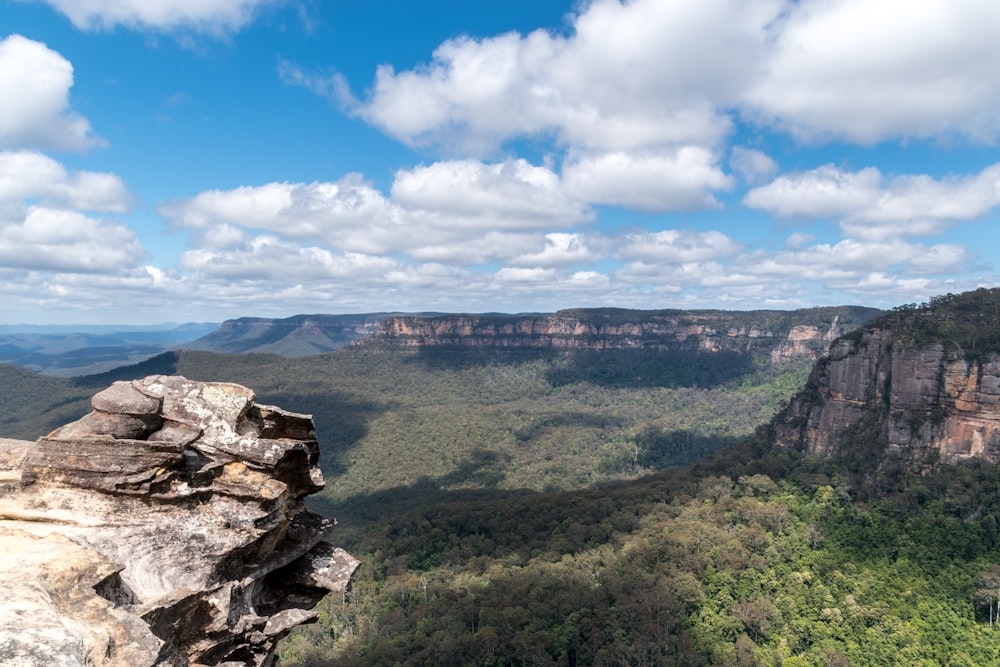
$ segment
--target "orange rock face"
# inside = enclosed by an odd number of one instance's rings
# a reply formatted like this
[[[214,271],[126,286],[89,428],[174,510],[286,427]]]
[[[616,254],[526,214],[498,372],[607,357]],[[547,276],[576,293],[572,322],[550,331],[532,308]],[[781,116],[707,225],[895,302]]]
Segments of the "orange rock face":
[[[773,424],[776,444],[812,453],[837,454],[851,438],[855,446],[867,439],[872,447],[879,447],[909,463],[914,470],[935,460],[952,463],[975,456],[994,462],[1000,461],[1000,360],[994,355],[982,361],[965,359],[959,350],[947,353],[942,343],[910,344],[890,332],[874,330],[855,338],[842,338],[831,347],[828,356],[818,362],[804,391],[795,397]]]

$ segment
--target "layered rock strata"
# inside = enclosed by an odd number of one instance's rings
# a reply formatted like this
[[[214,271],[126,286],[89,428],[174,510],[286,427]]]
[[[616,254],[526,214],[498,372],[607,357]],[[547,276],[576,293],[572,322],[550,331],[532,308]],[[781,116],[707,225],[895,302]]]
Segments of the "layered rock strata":
[[[358,561],[325,540],[335,523],[307,510],[302,499],[323,487],[318,447],[311,417],[256,403],[253,391],[235,384],[194,382],[177,376],[155,376],[118,383],[92,397],[93,412],[35,442],[0,440],[0,585],[5,593],[0,605],[0,665],[182,666],[193,665],[272,665],[276,642],[297,625],[315,619],[314,605],[331,590],[343,592]]]
[[[832,340],[866,322],[880,312],[873,309],[843,307],[785,312],[771,311],[632,311],[617,309],[585,309],[542,315],[485,315],[399,316],[387,317],[371,338],[362,340],[360,344],[400,347],[425,347],[446,346],[500,348],[536,348],[572,350],[641,349],[675,349],[679,350],[751,352],[769,355],[774,364],[797,358],[819,358]]]
[[[791,400],[788,407],[772,424],[776,444],[813,453],[833,455],[858,447],[880,448],[880,456],[901,459],[913,470],[937,461],[952,463],[975,457],[1000,463],[1000,358],[993,352],[980,359],[969,358],[953,346],[948,353],[943,342],[908,343],[891,329],[875,329],[834,341],[827,356],[815,365],[805,389]]]

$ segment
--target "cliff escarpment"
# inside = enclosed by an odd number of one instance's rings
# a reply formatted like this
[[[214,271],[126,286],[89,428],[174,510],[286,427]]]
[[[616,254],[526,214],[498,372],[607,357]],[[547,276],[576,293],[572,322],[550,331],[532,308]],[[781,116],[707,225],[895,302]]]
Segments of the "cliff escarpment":
[[[324,486],[312,418],[255,402],[253,391],[235,384],[190,381],[180,376],[151,376],[144,379],[116,383],[92,397],[92,412],[36,441],[0,440],[0,618],[0,663],[7,665],[179,666],[196,665],[272,665],[276,642],[295,626],[316,618],[311,608],[330,591],[343,591],[358,561],[326,541],[335,522],[308,511],[302,499]]]
[[[397,347],[430,347],[439,346],[521,348],[579,350],[640,349],[749,352],[766,353],[776,362],[795,357],[815,358],[823,352],[830,341],[868,321],[880,312],[874,309],[851,307],[833,307],[785,311],[694,311],[668,310],[646,311],[608,308],[564,310],[551,314],[515,315],[449,315],[429,317],[401,316],[386,318],[372,337],[360,342],[369,345]]]
[[[904,306],[833,342],[827,355],[816,363],[805,388],[771,424],[775,444],[809,453],[838,457],[855,464],[863,461],[872,471],[892,460],[914,471],[937,462],[953,463],[974,458],[1000,463],[1000,290],[983,290],[937,298],[921,306]]]

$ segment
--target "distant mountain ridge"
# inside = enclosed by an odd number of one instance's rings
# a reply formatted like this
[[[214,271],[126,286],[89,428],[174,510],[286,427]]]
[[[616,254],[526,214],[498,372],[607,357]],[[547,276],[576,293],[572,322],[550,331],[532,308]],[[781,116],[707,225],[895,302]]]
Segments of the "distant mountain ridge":
[[[57,376],[75,376],[99,373],[120,366],[144,360],[203,336],[217,328],[218,323],[188,323],[147,326],[100,325],[0,325],[0,363],[14,364],[36,372]]]
[[[523,348],[548,348],[574,350],[639,349],[715,352],[766,353],[775,361],[795,357],[816,358],[825,351],[828,343],[844,333],[855,329],[883,312],[876,309],[853,306],[802,309],[790,311],[646,310],[607,308],[561,310],[553,314],[487,315],[460,314],[428,317],[410,316],[386,317],[374,335],[359,344],[396,347],[433,347],[437,346]]]
[[[245,317],[225,321],[214,331],[185,345],[185,349],[230,353],[266,353],[289,357],[300,357],[325,353],[345,346],[360,338],[374,334],[383,320],[397,313],[365,313],[361,314],[302,314],[284,318]]]
[[[169,350],[185,349],[233,354],[253,353],[272,354],[292,358],[322,354],[353,344],[398,347],[455,346],[481,348],[523,348],[567,350],[645,349],[711,352],[767,353],[776,361],[791,358],[817,358],[832,339],[863,324],[882,311],[870,308],[842,306],[783,311],[663,310],[637,310],[614,308],[577,308],[548,313],[503,314],[499,313],[461,314],[380,312],[353,314],[301,314],[283,318],[244,317],[213,323],[144,327],[104,326],[86,330],[26,325],[0,327],[0,362],[18,365],[40,373],[65,377],[95,374],[149,358]]]

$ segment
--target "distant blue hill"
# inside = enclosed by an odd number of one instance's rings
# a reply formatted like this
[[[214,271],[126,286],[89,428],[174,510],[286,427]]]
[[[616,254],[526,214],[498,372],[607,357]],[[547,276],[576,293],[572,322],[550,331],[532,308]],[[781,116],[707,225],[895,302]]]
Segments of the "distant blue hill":
[[[136,363],[204,336],[219,328],[217,323],[188,323],[184,324],[164,324],[151,326],[93,325],[0,325],[0,363],[14,364],[42,374],[66,377],[99,373],[123,365]]]

